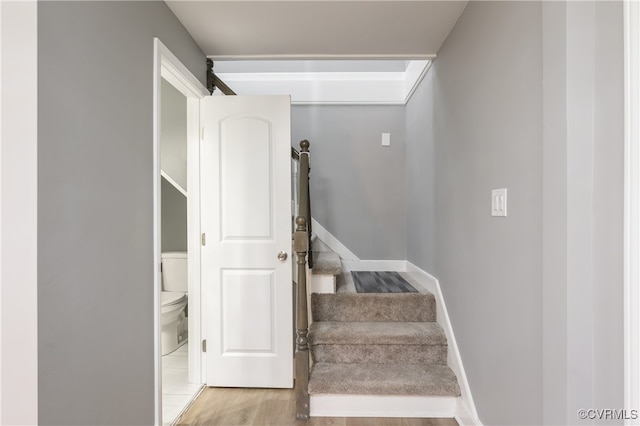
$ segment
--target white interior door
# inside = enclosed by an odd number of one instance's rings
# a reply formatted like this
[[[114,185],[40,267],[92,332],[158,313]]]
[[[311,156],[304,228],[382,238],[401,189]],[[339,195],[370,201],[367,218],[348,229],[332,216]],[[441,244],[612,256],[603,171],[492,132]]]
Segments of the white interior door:
[[[201,170],[202,232],[206,234],[202,254],[203,327],[207,342],[206,359],[207,386],[292,388],[293,384],[293,359],[291,221],[290,100],[289,96],[216,96],[202,99],[201,122],[204,126]]]

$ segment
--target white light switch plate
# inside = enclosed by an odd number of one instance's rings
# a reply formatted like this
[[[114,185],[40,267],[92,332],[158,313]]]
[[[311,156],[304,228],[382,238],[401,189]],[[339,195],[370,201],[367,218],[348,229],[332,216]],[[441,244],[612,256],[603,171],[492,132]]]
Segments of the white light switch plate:
[[[390,140],[390,133],[382,133],[382,146],[389,146],[391,145]]]
[[[492,190],[492,208],[491,212],[492,216],[501,217],[507,217],[507,188],[499,189]]]

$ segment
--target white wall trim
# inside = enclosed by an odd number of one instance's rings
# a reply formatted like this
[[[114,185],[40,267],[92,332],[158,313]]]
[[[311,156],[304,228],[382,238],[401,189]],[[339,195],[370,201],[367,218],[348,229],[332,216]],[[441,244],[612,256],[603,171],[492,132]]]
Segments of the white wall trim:
[[[448,364],[457,377],[461,392],[461,400],[457,407],[457,414],[460,418],[459,424],[467,424],[480,425],[481,421],[479,420],[470,388],[450,319],[448,313],[443,295],[438,280],[428,273],[407,261],[406,264],[406,272],[415,279],[426,286],[429,291],[434,294],[436,300],[437,316],[437,321],[444,331],[448,342]]]
[[[640,124],[638,118],[640,114],[640,3],[633,1],[624,1],[625,92],[625,125],[624,226],[624,404],[626,410],[640,409],[640,211]],[[640,425],[640,419],[625,419],[625,425]]]
[[[321,225],[314,219],[312,217],[312,230],[313,234],[332,250],[338,254],[342,260],[358,260],[360,259],[335,237],[330,233]]]
[[[26,0],[14,2],[0,1],[0,228],[0,425],[38,424],[38,322],[37,313],[37,150],[38,141],[37,126],[38,118],[37,95],[38,70],[37,29],[37,1]]]
[[[3,208],[2,191],[2,184],[3,180],[2,175],[3,141],[4,139],[2,129],[3,114],[2,113],[2,88],[4,84],[2,68],[2,39],[2,5],[0,2],[0,219],[2,216]],[[0,221],[0,424],[3,424],[2,419],[2,405],[3,387],[2,348],[2,326],[3,322],[2,317],[2,292],[3,288],[2,283],[3,282],[2,275],[3,269],[2,265],[3,261],[2,250],[4,243],[2,230],[3,228],[1,218]]]
[[[385,55],[351,54],[340,55],[332,54],[319,54],[311,55],[307,54],[289,55],[210,55],[207,57],[214,61],[231,60],[319,60],[352,60],[356,59],[361,60],[411,60],[434,59],[437,54],[429,54],[416,53],[412,54],[389,54]]]
[[[454,418],[459,426],[483,426],[477,415],[473,414],[472,415],[472,411],[464,400],[461,397],[457,398],[457,403]]]
[[[153,124],[153,197],[154,201],[153,218],[154,239],[153,268],[154,289],[153,293],[154,305],[154,378],[154,385],[155,389],[154,396],[154,424],[158,426],[162,424],[162,379],[161,348],[160,305],[161,277],[160,273],[161,263],[161,219],[160,215],[161,210],[160,149],[160,105],[162,57],[161,50],[163,46],[157,38],[154,41],[154,59]]]
[[[201,354],[199,343],[201,338],[200,285],[200,207],[199,192],[200,136],[199,99],[210,94],[202,84],[159,39],[154,38],[154,78],[153,129],[154,233],[154,254],[153,258],[154,282],[154,348],[155,352],[154,369],[155,397],[155,425],[162,425],[162,381],[160,313],[161,308],[160,303],[161,279],[160,274],[161,250],[160,232],[161,222],[161,200],[160,123],[161,79],[163,78],[171,84],[187,98],[187,156],[188,160],[187,180],[191,195],[188,199],[188,251],[189,297],[197,303],[189,303],[189,381],[201,384],[203,375]]]
[[[405,82],[405,94],[404,98],[403,105],[407,104],[413,95],[424,78],[432,67],[433,61],[429,61],[426,66],[422,67],[417,66],[417,63],[412,61],[407,68]]]
[[[323,395],[310,395],[310,417],[395,417],[418,418],[422,417],[433,418],[449,418],[454,417],[458,398],[454,397],[439,397],[392,395],[340,395],[325,394]]]
[[[201,98],[210,94],[206,88],[180,61],[159,39],[155,38],[158,42],[160,47],[158,53],[161,60],[161,76],[179,91],[187,98]]]
[[[201,265],[201,238],[200,215],[201,211],[200,204],[200,151],[201,147],[200,132],[200,97],[187,97],[187,186],[191,195],[187,197],[187,221],[188,243],[188,273],[189,279],[188,286],[189,296],[192,301],[188,306],[189,316],[188,366],[190,383],[205,383],[206,373],[200,345],[202,338],[202,293],[200,277]],[[207,90],[202,86],[202,93]]]

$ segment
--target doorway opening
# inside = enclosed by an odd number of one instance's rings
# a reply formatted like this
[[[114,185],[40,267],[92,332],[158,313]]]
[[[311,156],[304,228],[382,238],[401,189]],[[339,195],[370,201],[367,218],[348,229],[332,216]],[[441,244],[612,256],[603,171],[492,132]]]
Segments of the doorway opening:
[[[153,144],[154,166],[154,324],[155,360],[154,364],[155,400],[155,424],[171,424],[202,388],[204,374],[201,360],[200,281],[200,223],[199,174],[200,170],[199,101],[210,93],[157,37],[154,41],[154,139]],[[163,278],[162,258],[166,262],[165,275],[187,266],[186,270],[178,271],[178,280],[186,275],[186,295],[178,298],[173,305],[163,307],[163,296],[169,296],[164,290],[169,281],[168,275]],[[173,298],[185,288],[166,288],[171,291]]]

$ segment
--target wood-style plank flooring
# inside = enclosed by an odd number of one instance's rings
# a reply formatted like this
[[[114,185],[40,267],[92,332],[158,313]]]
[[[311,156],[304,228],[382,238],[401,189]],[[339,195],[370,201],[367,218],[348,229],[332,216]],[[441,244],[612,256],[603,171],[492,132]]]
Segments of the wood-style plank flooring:
[[[315,426],[324,425],[347,426],[457,426],[455,419],[430,418],[338,418],[316,417],[306,421],[295,421],[295,395],[293,389],[251,389],[229,388],[205,388],[198,397],[177,422],[177,425],[208,425],[231,426],[265,425],[284,426]]]

